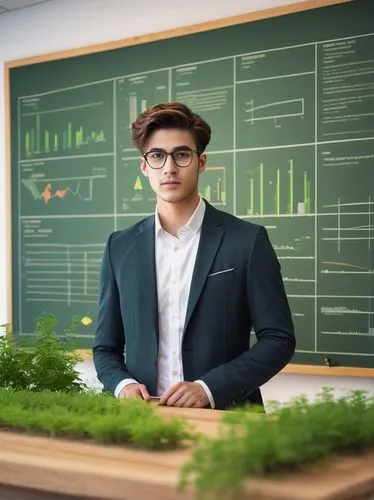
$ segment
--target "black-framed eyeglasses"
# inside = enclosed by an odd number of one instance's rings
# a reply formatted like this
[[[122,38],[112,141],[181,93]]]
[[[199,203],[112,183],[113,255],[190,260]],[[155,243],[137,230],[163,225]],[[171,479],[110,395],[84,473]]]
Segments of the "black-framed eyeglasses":
[[[192,163],[193,156],[196,152],[197,155],[199,151],[188,148],[184,148],[182,149],[178,149],[171,152],[167,152],[163,150],[158,150],[154,149],[148,152],[143,152],[142,155],[145,159],[148,165],[153,169],[159,169],[163,168],[166,162],[169,155],[171,156],[174,162],[177,166],[182,168],[187,167]]]

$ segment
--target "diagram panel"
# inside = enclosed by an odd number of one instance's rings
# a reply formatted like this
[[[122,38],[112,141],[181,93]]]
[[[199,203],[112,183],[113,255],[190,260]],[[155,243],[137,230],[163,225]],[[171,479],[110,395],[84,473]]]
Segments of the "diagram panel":
[[[208,160],[206,168],[204,172],[200,174],[199,181],[199,194],[212,205],[222,210],[232,213],[233,209],[233,153],[216,153],[212,152],[208,154]]]
[[[318,141],[334,140],[351,138],[370,137],[374,136],[374,60],[372,56],[372,48],[374,44],[374,34],[361,37],[328,41],[318,45],[318,128],[319,134]]]
[[[78,342],[91,343],[94,332],[97,307],[100,265],[105,242],[114,228],[114,221],[112,217],[103,218],[68,218],[49,219],[28,218],[21,221],[20,285],[19,283],[20,303],[17,319],[17,329],[25,336],[34,331],[36,318],[46,312],[54,314],[59,320],[59,334],[69,325],[73,315],[88,317],[92,321],[79,335]]]
[[[373,312],[374,280],[374,255],[373,251],[374,239],[374,172],[372,167],[374,159],[374,146],[371,140],[349,141],[319,146],[318,197],[319,211],[318,226],[319,282],[318,280],[320,335],[318,344],[320,349],[329,349],[333,343],[338,343],[342,352],[365,353],[374,343]]]
[[[237,57],[236,62],[236,76],[237,82],[251,82],[255,80],[259,80],[274,79],[274,68],[276,68],[277,74],[276,78],[280,79],[307,73],[314,74],[315,70],[315,48],[313,44],[295,47],[279,48],[262,51],[248,53]]]
[[[315,133],[315,77],[314,52],[313,47],[307,46],[297,50],[292,48],[281,51],[275,50],[243,56],[237,59],[236,102],[236,123],[237,137],[236,144],[237,148],[247,148],[282,145],[287,144],[304,144],[314,141]],[[278,65],[278,58],[280,54],[283,64]],[[295,64],[296,59],[301,61],[299,65]]]
[[[208,148],[209,151],[222,151],[233,148],[234,144],[233,105],[233,98],[234,58],[228,58],[214,61],[179,67],[173,70],[172,77],[172,99],[184,103],[201,116],[209,123],[213,130],[211,141]]]
[[[116,104],[117,126],[117,147],[120,152],[132,151],[136,150],[131,141],[131,125],[143,111],[156,104],[168,102],[170,98],[169,84],[170,70],[158,70],[160,71],[147,72],[118,79],[116,83]]]
[[[237,215],[242,216],[297,216],[315,213],[314,203],[315,191],[315,158],[314,147],[309,146],[274,149],[264,149],[252,151],[237,152],[236,173]]]
[[[156,196],[150,185],[148,178],[143,175],[140,169],[141,158],[138,156],[122,156],[118,162],[117,185],[117,213],[130,215],[139,214],[148,215],[155,212]]]
[[[318,300],[318,321],[320,326],[318,342],[318,349],[323,351],[367,355],[373,356],[374,350],[374,297],[353,297],[345,296],[333,297],[323,297]]]
[[[20,155],[21,160],[30,159],[108,153],[113,152],[113,82],[105,82],[64,89],[54,92],[19,99]]]
[[[108,213],[113,213],[114,174],[113,169],[113,156],[106,156],[63,158],[51,160],[34,160],[20,163],[21,215],[52,215]]]

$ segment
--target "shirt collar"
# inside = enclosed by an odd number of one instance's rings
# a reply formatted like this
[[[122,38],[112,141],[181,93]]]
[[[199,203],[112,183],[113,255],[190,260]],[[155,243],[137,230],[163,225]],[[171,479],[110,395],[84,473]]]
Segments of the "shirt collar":
[[[194,212],[184,226],[183,226],[178,230],[178,234],[182,230],[189,230],[195,233],[197,233],[201,228],[205,212],[206,206],[202,198],[200,196],[200,200]],[[158,211],[156,205],[155,220],[155,230],[156,236],[163,229],[160,222]]]

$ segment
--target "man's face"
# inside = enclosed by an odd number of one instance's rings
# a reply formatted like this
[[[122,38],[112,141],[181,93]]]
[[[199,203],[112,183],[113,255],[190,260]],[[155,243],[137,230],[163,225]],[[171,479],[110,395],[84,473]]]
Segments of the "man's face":
[[[144,159],[141,164],[142,173],[149,178],[150,185],[156,194],[158,199],[171,203],[177,203],[193,199],[198,194],[198,179],[199,173],[205,169],[206,161],[206,155],[202,154],[199,158],[196,152],[193,152],[191,163],[185,167],[178,166],[174,161],[172,155],[167,155],[165,163],[163,167],[158,169],[152,169]],[[164,152],[168,153],[175,152],[176,161],[181,164],[186,163],[186,153],[197,150],[192,134],[188,131],[179,129],[158,129],[149,138],[144,148],[144,153],[149,153],[148,157],[150,162],[154,161],[157,165],[158,158],[162,157]]]

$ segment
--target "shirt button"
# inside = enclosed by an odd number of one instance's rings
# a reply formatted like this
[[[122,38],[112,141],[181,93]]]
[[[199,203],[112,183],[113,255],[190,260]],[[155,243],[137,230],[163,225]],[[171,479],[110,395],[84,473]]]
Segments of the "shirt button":
[[[178,247],[174,247],[174,251],[177,252],[178,251]]]
[[[175,370],[172,372],[173,376],[177,376],[178,375],[178,371]]]

